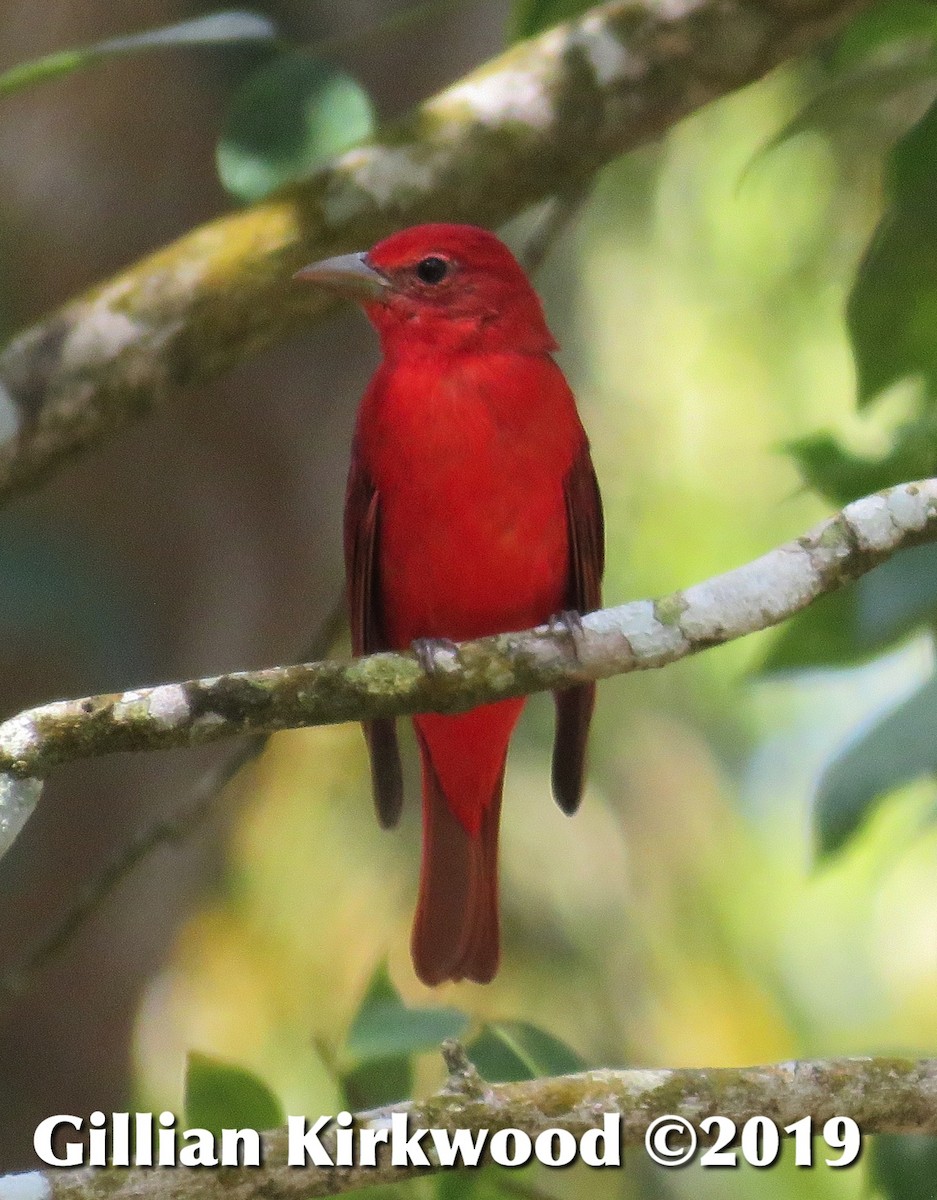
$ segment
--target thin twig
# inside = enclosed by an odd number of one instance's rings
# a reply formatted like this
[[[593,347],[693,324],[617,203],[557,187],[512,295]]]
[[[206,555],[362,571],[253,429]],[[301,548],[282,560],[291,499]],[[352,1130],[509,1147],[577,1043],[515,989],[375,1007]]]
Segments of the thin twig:
[[[555,244],[579,215],[591,192],[591,181],[583,181],[578,185],[552,197],[546,204],[520,249],[518,258],[529,275],[537,273]]]
[[[81,887],[68,908],[18,962],[0,974],[0,1009],[25,991],[41,972],[60,955],[118,887],[140,863],[161,847],[178,843],[189,837],[213,815],[222,793],[242,769],[261,755],[273,735],[261,732],[238,742],[228,757],[207,769],[195,783],[187,796],[173,813],[142,830]],[[321,623],[303,657],[307,660],[326,657],[340,635],[344,624],[344,603],[339,599]]]

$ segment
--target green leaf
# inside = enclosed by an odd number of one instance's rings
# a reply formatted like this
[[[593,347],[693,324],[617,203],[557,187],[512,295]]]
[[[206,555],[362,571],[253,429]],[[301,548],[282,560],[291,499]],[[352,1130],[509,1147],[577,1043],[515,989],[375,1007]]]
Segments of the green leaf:
[[[910,423],[898,432],[892,449],[884,456],[876,459],[858,456],[847,450],[831,435],[823,433],[809,436],[787,444],[785,450],[794,460],[805,482],[822,495],[840,506],[879,490],[918,478],[928,477],[937,463],[937,434],[932,421]]]
[[[411,1061],[406,1055],[371,1060],[349,1069],[341,1076],[341,1083],[346,1107],[352,1111],[374,1108],[396,1103],[410,1098],[413,1090],[413,1074]]]
[[[410,1009],[404,1005],[387,972],[386,964],[381,964],[375,972],[347,1035],[341,1058],[349,1064],[341,1077],[348,1105],[353,1108],[372,1107],[408,1098],[412,1091],[412,1071],[411,1056],[415,1053],[437,1049],[444,1039],[461,1035],[468,1026],[468,1016],[453,1008]]]
[[[855,834],[880,800],[901,785],[937,771],[937,680],[936,676],[907,699],[877,719],[840,752],[826,768],[820,782],[815,803],[815,826],[820,857],[835,853]]]
[[[937,1175],[937,1139],[918,1135],[879,1135],[872,1139],[869,1157],[869,1177],[875,1192],[885,1200],[933,1200]]]
[[[925,624],[933,624],[937,613],[937,545],[923,545],[902,551],[860,580],[855,588],[856,600],[856,629],[859,644],[880,651],[902,639],[915,628]]]
[[[467,1048],[468,1055],[486,1082],[513,1082],[549,1076],[577,1073],[586,1069],[586,1064],[574,1050],[551,1034],[529,1023],[521,1021],[505,1021],[486,1024],[480,1034]]]
[[[883,217],[860,266],[847,306],[847,322],[856,360],[860,406],[866,404],[883,389],[904,378],[920,378],[925,384],[929,400],[937,397],[937,255],[937,103],[895,147],[889,159],[892,203]]]
[[[933,166],[937,160],[937,101],[924,115],[895,145],[890,155],[889,166],[893,198],[896,205],[902,208],[911,209],[918,207],[924,201],[932,200],[937,194],[937,180],[934,176]]]
[[[444,1039],[461,1037],[468,1025],[468,1017],[459,1010],[449,1007],[420,1008],[412,1009],[405,1006],[389,978],[385,964],[380,966],[375,973],[346,1038],[345,1053],[353,1060],[360,1062],[436,1049]]]
[[[297,51],[279,55],[252,72],[234,95],[216,153],[217,168],[222,184],[234,196],[247,202],[259,199],[279,187],[306,176],[321,163],[372,133],[376,121],[369,97],[359,83],[346,72]]]
[[[592,6],[595,0],[516,0],[510,30],[510,38],[511,42],[534,36],[552,26],[577,16]]]
[[[850,587],[820,598],[785,624],[757,669],[758,676],[792,671],[853,665],[872,656],[875,650],[860,645],[857,638],[856,587]]]
[[[887,49],[894,54],[895,44],[913,39],[933,42],[937,34],[937,7],[922,0],[891,0],[861,12],[845,30],[838,41],[833,62],[838,69],[850,68]]]
[[[896,96],[933,78],[937,70],[937,55],[931,54],[924,58],[882,65],[864,65],[837,78],[815,96],[756,153],[752,161],[757,162],[762,156],[796,136],[809,132],[826,132],[844,126],[864,127],[868,123],[870,108],[891,100]]]
[[[250,1128],[260,1130],[270,1129],[283,1125],[285,1118],[279,1101],[266,1084],[244,1068],[191,1051],[187,1060],[184,1103],[186,1123],[189,1127],[206,1129],[218,1136],[222,1128]]]
[[[244,10],[218,13],[139,33],[110,39],[93,45],[59,52],[30,62],[16,65],[0,75],[0,96],[91,65],[107,58],[158,49],[254,42],[274,42],[278,37],[276,25],[268,17]]]
[[[856,362],[859,407],[865,406],[884,389],[903,379],[914,376],[924,381],[930,394],[937,394],[937,339],[934,335],[937,319],[937,214],[894,208],[884,216],[860,266],[847,306],[847,323]]]
[[[434,1189],[436,1200],[468,1200],[477,1193],[481,1180],[480,1176],[484,1168],[470,1171],[444,1171],[436,1176]]]
[[[822,597],[785,624],[780,636],[774,641],[757,673],[764,674],[795,670],[846,666],[863,662],[898,642],[920,625],[933,623],[937,617],[937,546],[926,545],[903,551],[854,583],[830,595]]]

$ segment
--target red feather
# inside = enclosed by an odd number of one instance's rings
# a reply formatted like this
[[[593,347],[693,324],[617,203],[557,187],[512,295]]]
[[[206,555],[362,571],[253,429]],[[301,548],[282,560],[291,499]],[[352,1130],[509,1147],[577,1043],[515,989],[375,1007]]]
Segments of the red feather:
[[[587,445],[570,388],[549,353],[555,347],[535,293],[509,251],[489,233],[464,226],[424,226],[398,234],[375,247],[355,273],[372,270],[385,290],[364,305],[381,335],[384,357],[359,410],[346,504],[345,543],[349,609],[355,653],[406,648],[421,637],[460,640],[533,626],[566,609],[584,613],[599,607],[603,557],[602,508]],[[521,699],[483,706],[456,716],[426,715],[414,718],[423,767],[424,845],[412,951],[417,974],[429,984],[465,978],[487,983],[497,970],[499,955],[497,888],[498,823],[508,742],[524,703]],[[557,728],[552,779],[557,802],[569,813],[579,804],[594,685],[556,692]],[[384,825],[395,823],[400,810],[401,782],[394,723],[383,719],[366,724],[377,812]]]

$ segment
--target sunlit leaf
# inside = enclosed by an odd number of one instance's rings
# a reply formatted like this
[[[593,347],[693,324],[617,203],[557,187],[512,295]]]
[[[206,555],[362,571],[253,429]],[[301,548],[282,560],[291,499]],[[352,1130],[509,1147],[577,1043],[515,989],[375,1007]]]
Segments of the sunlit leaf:
[[[486,1024],[480,1034],[467,1048],[468,1055],[484,1079],[491,1082],[510,1082],[579,1072],[586,1069],[586,1064],[574,1050],[553,1035],[529,1023],[521,1021],[505,1021]]]
[[[937,1139],[918,1135],[880,1135],[872,1138],[869,1156],[869,1177],[875,1193],[884,1200],[933,1200],[937,1175]]]
[[[822,857],[837,851],[855,834],[880,800],[900,786],[937,771],[937,680],[936,676],[907,699],[863,729],[827,766],[819,784],[815,806],[815,826],[819,853]]]
[[[281,1105],[268,1086],[246,1069],[192,1051],[187,1058],[184,1107],[187,1126],[208,1129],[217,1136],[223,1128],[271,1129],[283,1125],[285,1120]]]
[[[282,185],[302,178],[323,162],[373,132],[374,114],[370,99],[362,87],[349,73],[297,51],[277,56],[251,73],[235,94],[216,153],[217,166],[221,182],[230,193],[244,202],[259,199]]]
[[[190,47],[252,42],[271,42],[277,39],[277,27],[268,17],[243,10],[218,13],[139,33],[115,38],[84,47],[59,52],[25,63],[16,65],[0,75],[0,95],[18,90],[48,79],[86,67],[107,58],[157,49]]]
[[[554,25],[570,19],[591,8],[594,0],[515,0],[511,29],[512,40],[518,40],[533,36]]]

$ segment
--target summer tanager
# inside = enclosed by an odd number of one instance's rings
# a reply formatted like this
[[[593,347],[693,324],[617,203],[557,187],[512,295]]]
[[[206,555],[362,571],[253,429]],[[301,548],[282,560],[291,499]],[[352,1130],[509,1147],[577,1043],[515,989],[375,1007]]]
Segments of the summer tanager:
[[[359,299],[380,337],[382,358],[359,409],[346,496],[345,551],[351,632],[355,654],[414,647],[431,661],[435,640],[455,641],[530,627],[563,613],[568,623],[600,606],[604,518],[587,442],[569,386],[550,354],[556,348],[537,296],[516,259],[493,234],[472,226],[433,224],[403,230],[364,253],[338,256],[307,267],[296,277]],[[497,844],[507,746],[525,700],[512,698],[456,715],[424,714],[413,719],[422,762],[423,844],[419,897],[410,944],[416,973],[427,984],[464,979],[489,982],[498,967]],[[594,684],[555,692],[557,720],[552,789],[561,808],[571,814],[579,804]],[[389,828],[399,817],[403,789],[394,720],[382,719],[365,723],[377,817]]]

